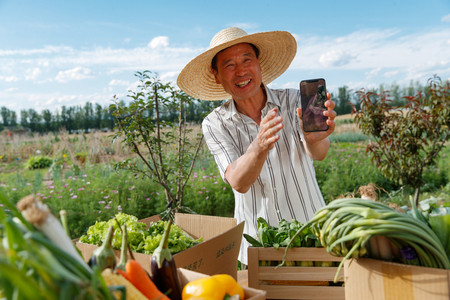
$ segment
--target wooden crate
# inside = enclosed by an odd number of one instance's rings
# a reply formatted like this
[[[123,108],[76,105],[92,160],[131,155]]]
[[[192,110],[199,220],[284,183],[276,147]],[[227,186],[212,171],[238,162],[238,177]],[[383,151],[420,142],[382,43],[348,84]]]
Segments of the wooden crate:
[[[333,262],[333,266],[329,267],[322,267],[317,263],[313,267],[299,266],[297,262],[294,266],[288,266],[276,267],[282,260],[285,252],[285,248],[274,249],[276,248],[248,247],[248,286],[253,288],[267,291],[266,299],[345,299],[344,274],[344,268],[342,268],[339,274],[339,282],[335,283],[333,281],[337,271],[337,266],[343,258],[330,255],[324,248],[293,248],[289,249],[286,257],[286,261],[305,262]]]

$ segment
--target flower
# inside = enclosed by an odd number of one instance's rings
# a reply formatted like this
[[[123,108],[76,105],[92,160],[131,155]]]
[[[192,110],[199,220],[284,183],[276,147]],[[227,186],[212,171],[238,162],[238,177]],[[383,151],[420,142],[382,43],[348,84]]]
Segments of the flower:
[[[70,198],[73,199],[75,199],[79,196],[75,195],[74,195]]]

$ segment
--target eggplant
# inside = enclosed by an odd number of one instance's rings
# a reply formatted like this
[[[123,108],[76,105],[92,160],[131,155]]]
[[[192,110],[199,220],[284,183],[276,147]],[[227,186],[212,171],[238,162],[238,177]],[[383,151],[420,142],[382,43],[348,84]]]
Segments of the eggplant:
[[[176,264],[168,247],[169,234],[172,223],[171,218],[167,223],[166,227],[159,246],[155,250],[152,255],[151,262],[151,276],[152,280],[155,284],[159,290],[166,294],[171,300],[181,300],[181,290],[178,277]]]
[[[114,234],[114,227],[110,226],[108,230],[107,234],[103,243],[99,248],[95,249],[87,264],[92,267],[92,266],[97,265],[101,271],[107,268],[114,268],[116,264],[116,257],[113,249],[112,248],[112,241]]]

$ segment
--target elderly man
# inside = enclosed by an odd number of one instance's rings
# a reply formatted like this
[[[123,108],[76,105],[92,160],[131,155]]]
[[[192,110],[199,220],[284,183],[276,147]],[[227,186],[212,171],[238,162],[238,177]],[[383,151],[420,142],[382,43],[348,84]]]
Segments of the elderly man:
[[[189,62],[179,75],[177,85],[190,96],[204,100],[230,100],[214,110],[203,120],[202,127],[206,142],[217,163],[222,178],[232,186],[235,197],[235,217],[238,222],[245,221],[244,233],[255,236],[257,231],[257,218],[262,217],[275,227],[281,219],[307,222],[324,203],[316,178],[312,160],[324,160],[330,145],[328,137],[335,129],[334,119],[336,115],[333,109],[335,105],[327,93],[326,109],[323,113],[327,118],[328,131],[303,132],[302,125],[299,91],[295,89],[271,89],[266,86],[282,74],[289,66],[295,56],[297,48],[296,40],[289,32],[277,31],[248,34],[240,28],[232,27],[223,30],[216,34],[211,41],[209,49]],[[247,248],[249,244],[243,239],[239,259],[243,264],[247,264]]]

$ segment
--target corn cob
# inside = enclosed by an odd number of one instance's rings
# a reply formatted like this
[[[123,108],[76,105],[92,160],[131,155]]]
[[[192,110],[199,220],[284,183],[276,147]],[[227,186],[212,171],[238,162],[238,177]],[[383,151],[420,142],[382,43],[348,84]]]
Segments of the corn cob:
[[[139,300],[147,300],[147,298],[131,283],[121,275],[115,273],[109,268],[102,271],[102,275],[106,283],[109,287],[120,286],[124,286],[126,290],[126,299]],[[117,299],[123,299],[121,291],[114,291],[113,294]]]

